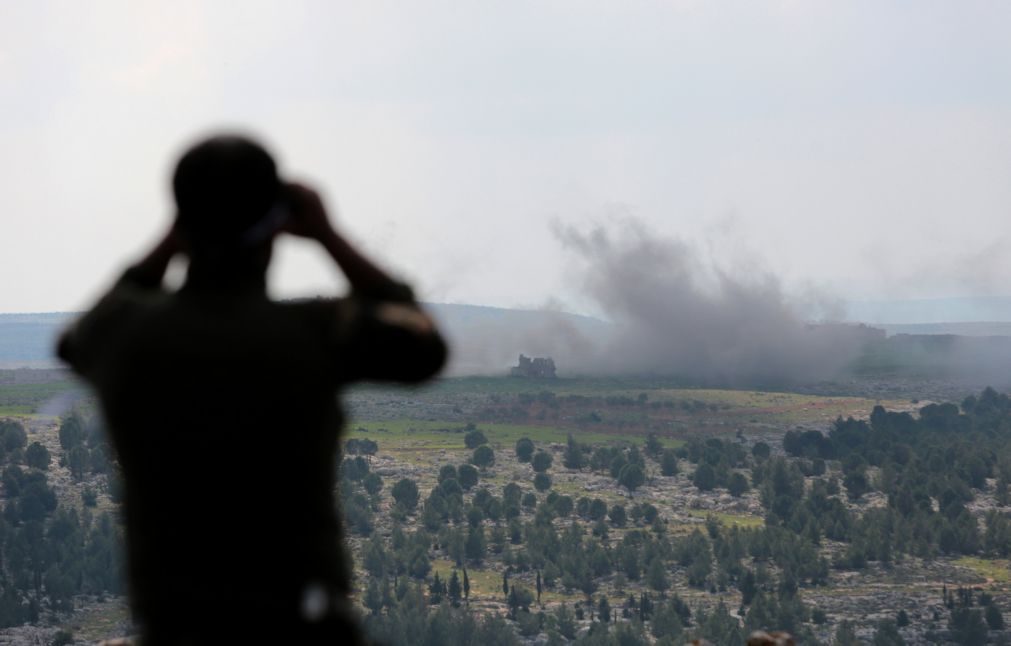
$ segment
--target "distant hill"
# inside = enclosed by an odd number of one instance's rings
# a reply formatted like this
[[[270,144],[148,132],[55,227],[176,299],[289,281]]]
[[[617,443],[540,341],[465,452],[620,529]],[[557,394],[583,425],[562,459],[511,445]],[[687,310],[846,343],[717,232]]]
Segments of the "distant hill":
[[[989,337],[994,336],[1011,337],[1011,322],[938,322],[940,323],[876,324],[877,328],[884,329],[889,336],[901,334],[918,335],[951,335],[969,337]]]
[[[607,347],[612,329],[611,324],[595,318],[554,311],[512,309],[461,304],[430,303],[425,305],[450,341],[452,353],[446,375],[506,375],[522,354],[532,357],[553,357],[560,376],[580,370],[579,361]],[[924,373],[975,373],[994,375],[1011,374],[1011,322],[919,322],[875,324],[888,333],[889,339],[869,344],[863,357],[858,363],[858,372],[871,373],[900,371],[911,369]],[[27,313],[23,314],[0,314],[0,368],[32,367],[43,368],[58,366],[53,350],[58,334],[76,314],[70,313]]]
[[[19,314],[0,314],[0,367],[51,367],[57,364],[52,351],[59,333],[75,314],[69,313],[21,313]]]
[[[1011,321],[1011,298],[1001,297],[955,297],[949,298],[861,301],[852,301],[846,304],[846,319],[871,324],[881,327],[885,324],[947,324],[951,322],[973,323]]]
[[[510,366],[515,364],[520,353],[532,356],[549,356],[563,349],[569,350],[581,343],[596,343],[605,337],[609,326],[599,319],[566,313],[540,310],[524,310],[457,304],[430,303],[424,305],[438,322],[451,343],[453,350],[449,374],[507,374]],[[59,365],[53,354],[53,348],[60,332],[76,314],[72,313],[20,313],[16,314],[0,314],[0,368],[29,367],[49,367]]]

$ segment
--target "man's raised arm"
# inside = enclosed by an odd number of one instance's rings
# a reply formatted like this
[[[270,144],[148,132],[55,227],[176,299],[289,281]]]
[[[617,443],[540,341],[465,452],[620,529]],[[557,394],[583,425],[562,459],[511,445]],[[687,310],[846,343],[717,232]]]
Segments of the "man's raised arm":
[[[359,378],[411,382],[421,381],[435,375],[444,365],[447,355],[447,347],[432,320],[418,305],[409,286],[394,279],[356,249],[333,227],[318,194],[304,185],[290,183],[287,187],[291,215],[284,228],[286,232],[318,241],[325,249],[348,279],[356,305],[359,309],[357,330],[358,341],[350,344],[348,354]]]
[[[126,290],[145,289],[160,289],[168,265],[174,256],[182,251],[182,244],[174,225],[141,260],[128,267],[113,286],[92,309],[73,322],[61,335],[57,343],[56,353],[59,358],[70,365],[77,373],[87,376],[93,367],[93,358],[100,354],[103,340],[118,319],[122,316],[121,307],[117,305],[117,295]]]

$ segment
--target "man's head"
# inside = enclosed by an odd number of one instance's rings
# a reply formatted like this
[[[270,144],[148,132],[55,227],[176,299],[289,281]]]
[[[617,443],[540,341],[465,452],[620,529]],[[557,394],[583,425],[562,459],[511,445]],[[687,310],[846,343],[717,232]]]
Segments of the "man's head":
[[[248,138],[232,135],[221,135],[204,140],[189,149],[178,162],[173,177],[172,186],[178,210],[178,225],[192,251],[198,255],[208,251],[215,254],[238,255],[270,239],[280,225],[276,209],[282,188],[273,159],[263,147]]]

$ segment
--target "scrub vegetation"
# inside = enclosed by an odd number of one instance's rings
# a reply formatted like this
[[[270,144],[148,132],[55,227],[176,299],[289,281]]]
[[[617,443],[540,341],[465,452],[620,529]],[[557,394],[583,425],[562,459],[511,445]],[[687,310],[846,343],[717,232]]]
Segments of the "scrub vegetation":
[[[1011,603],[1007,563],[1011,556],[1011,402],[990,388],[952,403],[852,396],[686,388],[661,380],[481,379],[446,380],[429,389],[408,392],[376,387],[357,389],[348,396],[351,415],[336,476],[362,620],[373,637],[391,643],[520,643],[540,638],[550,643],[681,643],[699,637],[714,643],[741,643],[750,629],[788,630],[804,643],[846,643],[848,637],[884,643],[973,643],[1004,638],[1003,612]],[[31,626],[63,640],[131,632],[123,618],[122,547],[116,467],[87,399],[59,417],[43,414],[54,387],[27,392],[22,415],[7,415],[2,423],[3,514],[0,518],[0,622],[16,631]]]

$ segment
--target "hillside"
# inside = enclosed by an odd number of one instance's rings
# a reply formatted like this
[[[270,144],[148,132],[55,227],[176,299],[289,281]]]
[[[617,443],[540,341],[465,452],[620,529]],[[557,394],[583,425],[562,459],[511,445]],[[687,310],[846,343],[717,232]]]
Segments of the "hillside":
[[[598,343],[606,334],[608,325],[598,319],[566,313],[540,310],[521,310],[458,304],[431,303],[426,306],[449,338],[454,352],[448,372],[452,374],[504,374],[522,352],[531,355],[551,354],[560,345],[571,346],[575,339],[587,343]],[[73,317],[73,313],[21,313],[15,314],[0,314],[0,368],[33,367],[51,367],[57,364],[52,351],[59,333]]]
[[[605,370],[584,369],[592,358],[609,348],[615,329],[610,323],[591,317],[545,310],[525,310],[458,304],[428,303],[424,306],[435,317],[453,349],[446,375],[503,375],[516,363],[518,355],[554,357],[561,375],[610,373]],[[869,334],[863,347],[855,346],[856,353],[845,374],[922,377],[926,374],[962,382],[969,380],[974,388],[988,385],[1011,386],[1005,376],[1011,372],[1011,322],[952,322],[935,323],[885,324],[876,327],[887,331],[888,339]],[[21,314],[0,314],[0,368],[46,368],[59,366],[52,353],[58,334],[73,317],[73,313],[25,313]],[[815,327],[824,333],[848,338],[855,326],[827,325]]]

